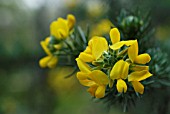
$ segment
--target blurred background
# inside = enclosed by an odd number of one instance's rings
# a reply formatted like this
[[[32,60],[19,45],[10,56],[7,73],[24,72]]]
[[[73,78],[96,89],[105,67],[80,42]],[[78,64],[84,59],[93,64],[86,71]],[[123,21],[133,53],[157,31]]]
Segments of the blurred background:
[[[170,57],[170,17],[169,13],[170,9],[170,0],[118,0],[104,0],[106,1],[98,0],[0,0],[0,114],[69,114],[123,114],[122,110],[117,107],[113,107],[109,111],[106,106],[100,102],[94,101],[82,85],[80,85],[75,76],[65,79],[64,76],[70,73],[73,69],[69,67],[61,67],[53,69],[41,69],[38,64],[39,59],[46,55],[45,54],[40,45],[40,41],[45,39],[49,34],[49,27],[50,23],[59,17],[65,18],[68,13],[74,14],[77,20],[77,25],[80,25],[84,30],[88,24],[94,25],[100,21],[98,20],[115,18],[119,11],[123,8],[131,10],[138,8],[143,12],[151,11],[152,23],[156,30],[155,33],[155,39],[159,41],[159,45]],[[145,113],[146,114],[153,112],[153,114],[159,114],[158,112],[154,112],[150,105],[149,98],[138,102],[136,107],[134,107],[127,113],[141,114]],[[166,93],[162,92],[157,93],[158,99]],[[170,108],[169,98],[165,103]],[[167,108],[164,114],[170,113]],[[94,30],[96,27],[90,27]],[[91,34],[95,34],[95,32]]]

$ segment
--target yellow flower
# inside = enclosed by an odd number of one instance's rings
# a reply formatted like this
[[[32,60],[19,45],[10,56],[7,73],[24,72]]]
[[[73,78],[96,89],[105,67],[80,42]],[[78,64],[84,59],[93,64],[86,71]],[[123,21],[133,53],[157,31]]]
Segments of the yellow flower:
[[[109,82],[108,78],[106,74],[99,70],[95,70],[89,73],[79,72],[77,74],[77,78],[78,78],[80,83],[85,86],[89,87],[89,89],[87,90],[91,95],[96,97],[97,98],[101,98],[105,96],[105,91],[106,87]]]
[[[133,72],[129,75],[128,80],[128,81],[132,83],[133,86],[135,91],[141,93],[139,94],[143,94],[144,90],[144,86],[138,81],[140,81],[144,80],[150,77],[151,76],[153,75],[148,71],[149,69],[149,67],[148,66],[134,65],[133,67],[133,64],[131,70],[133,70],[136,72]],[[148,63],[151,59],[151,56],[150,58],[149,54],[146,53],[138,55],[138,43],[136,39],[135,43],[128,48],[128,54],[129,58],[132,63],[143,64],[144,64]]]
[[[72,28],[73,28],[76,21],[76,20],[74,16],[75,15],[69,14],[67,16],[67,24],[69,28],[70,31]]]
[[[76,21],[74,16],[70,14],[67,16],[67,20],[62,18],[59,18],[55,21],[51,23],[50,27],[50,31],[52,36],[55,36],[56,39],[63,39],[67,38],[70,32],[70,31],[73,27],[75,23],[75,21]]]
[[[150,58],[149,54],[146,53],[138,55],[138,44],[137,39],[134,44],[133,42],[133,46],[132,44],[128,49],[128,53],[129,59],[130,59],[132,63],[144,64],[148,63],[151,59],[151,56]]]
[[[112,44],[110,47],[111,49],[116,50],[120,48],[125,45],[128,46],[132,45],[135,41],[135,40],[121,41],[120,40],[120,33],[117,28],[114,28],[110,30],[110,36]]]
[[[102,37],[100,37],[94,36],[89,42],[87,47],[85,51],[80,53],[79,57],[76,59],[77,63],[78,66],[81,72],[78,72],[77,74],[77,78],[78,78],[80,83],[85,86],[87,86],[90,88],[87,91],[93,96],[97,97],[95,98],[100,98],[104,97],[105,93],[106,86],[109,82],[108,78],[106,74],[99,70],[97,70],[91,71],[91,68],[84,62],[91,62],[98,59],[102,55],[104,51],[107,51],[108,47],[108,45],[106,39]]]
[[[50,70],[49,71],[47,75],[47,82],[49,87],[55,91],[52,92],[56,92],[57,95],[62,96],[63,94],[67,94],[67,92],[73,88],[74,87],[75,87],[73,91],[77,89],[77,87],[76,89],[77,83],[74,82],[77,82],[76,78],[73,76],[69,78],[66,79],[62,76],[66,76],[75,69],[72,67],[65,66],[63,67],[58,66],[54,69]]]
[[[98,23],[92,27],[91,35],[89,36],[97,36],[95,35],[100,36],[101,36],[105,34],[108,34],[111,28],[112,25],[113,27],[113,24],[109,21],[111,20],[105,19],[102,20]]]
[[[91,1],[87,1],[86,6],[87,9],[86,9],[88,16],[88,18],[93,17],[91,18],[101,17],[101,15],[105,13],[107,10],[106,6],[105,8],[101,8],[103,7],[103,3],[102,3],[99,1],[93,0],[89,0]]]
[[[135,43],[128,48],[128,55],[131,62],[132,63],[130,68],[132,71],[136,71],[149,70],[149,67],[147,66],[141,65],[137,65],[140,64],[144,64],[148,63],[151,59],[151,58],[148,53],[138,55],[138,43],[136,39]],[[136,62],[137,64],[135,64]]]
[[[127,86],[124,80],[128,77],[129,65],[128,63],[122,60],[120,60],[117,62],[116,63],[113,67],[110,73],[110,78],[113,80],[115,80],[116,78],[117,82],[116,86],[119,93],[125,92],[124,93],[127,91]]]
[[[85,63],[80,59],[78,57],[76,60],[79,68],[80,70],[81,71],[77,73],[77,77],[80,83],[85,86],[89,87],[89,89],[87,90],[91,95],[97,97],[95,98],[100,98],[104,97],[105,93],[106,86],[109,82],[108,78],[106,74],[99,70],[97,70],[91,71],[91,68]]]
[[[50,38],[49,37],[44,40],[46,41],[41,41],[41,45],[45,52],[46,52],[47,56],[41,59],[40,59],[39,63],[40,67],[45,68],[45,67],[54,68],[56,65],[58,61],[58,58],[52,55],[52,54],[48,48],[48,43],[49,45]]]
[[[103,53],[103,52],[108,50],[108,44],[105,38],[96,36],[94,36],[89,42],[87,47],[84,52],[81,52],[79,56],[80,59],[85,62],[91,62],[100,58]]]
[[[84,62],[79,58],[76,58],[77,64],[80,70],[81,71],[86,73],[90,73],[91,72],[91,68]]]
[[[89,87],[88,91],[91,95],[96,97],[97,98],[101,98],[105,96],[106,85],[107,87],[108,85],[111,89],[114,85],[114,79],[117,82],[115,86],[116,86],[118,92],[121,93],[126,93],[128,88],[126,87],[133,87],[135,92],[141,93],[142,95],[144,91],[144,87],[140,81],[144,80],[148,78],[153,75],[149,72],[149,67],[144,65],[144,64],[148,63],[151,59],[148,53],[138,55],[138,44],[137,40],[121,41],[120,40],[120,34],[117,28],[113,28],[110,32],[110,38],[112,43],[113,44],[109,47],[114,50],[118,50],[120,48],[125,45],[129,47],[126,49],[117,54],[117,52],[113,57],[112,52],[110,55],[111,50],[108,50],[108,44],[105,38],[101,37],[95,36],[89,41],[88,45],[84,51],[80,53],[79,57],[76,59],[80,72],[77,73],[77,77],[80,83],[85,86]],[[109,61],[107,65],[109,66],[110,64],[110,67],[105,67],[105,63],[101,65],[100,70],[93,70],[97,64],[95,64],[95,62],[104,58],[105,56]],[[109,79],[105,73],[110,71],[110,77]],[[114,63],[114,67],[110,70],[110,68]],[[93,64],[90,68],[89,62]],[[122,60],[120,60],[121,56],[124,56]],[[125,57],[126,55],[127,53],[129,58]],[[102,54],[106,51],[109,53]],[[103,58],[101,57],[102,55],[103,54]],[[104,62],[106,61],[101,61]]]
[[[141,71],[136,71],[131,73],[128,77],[128,81],[132,83],[133,86],[135,91],[141,93],[139,94],[143,94],[144,90],[144,86],[138,81],[140,81],[144,80],[150,77],[151,76],[153,75],[147,70],[143,70]]]

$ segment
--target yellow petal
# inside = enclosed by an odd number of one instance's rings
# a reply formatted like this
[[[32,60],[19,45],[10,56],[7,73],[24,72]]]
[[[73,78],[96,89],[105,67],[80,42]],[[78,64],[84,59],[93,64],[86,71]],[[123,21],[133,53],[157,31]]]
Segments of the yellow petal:
[[[142,70],[144,71],[140,71],[132,72],[128,77],[128,81],[139,81],[144,80],[150,77],[151,76],[153,75],[147,70]]]
[[[96,98],[101,98],[105,96],[105,91],[106,87],[104,86],[99,86],[96,91],[95,94]]]
[[[83,80],[87,79],[88,75],[88,73],[81,72],[77,72],[77,77],[79,80]]]
[[[135,65],[136,66],[132,66],[130,69],[134,71],[140,71],[145,70],[149,70],[149,66],[147,66]]]
[[[67,24],[67,20],[60,17],[57,19],[57,21],[62,22],[66,24]]]
[[[143,94],[144,90],[144,86],[139,82],[137,81],[133,81],[131,82],[133,86],[135,91],[141,93],[139,94]]]
[[[126,79],[128,75],[129,68],[129,64],[126,62],[122,60],[120,60],[117,62],[116,63],[113,67],[110,73],[110,77],[112,80],[122,78],[122,79]]]
[[[130,46],[136,42],[136,40],[129,40],[127,41],[121,41],[114,44],[110,46],[111,49],[116,50],[121,48],[122,46],[127,45],[125,46]]]
[[[93,56],[90,54],[84,53],[86,52],[81,52],[79,56],[80,59],[85,62],[91,62],[95,60]]]
[[[88,43],[88,47],[90,48],[91,52],[92,52],[91,48],[92,50],[92,44],[94,43],[92,43],[94,38],[96,38],[96,36],[95,36],[91,38]]]
[[[121,79],[126,79],[128,75],[129,68],[129,64],[128,63],[124,61],[124,63],[122,65],[122,70]]]
[[[57,39],[61,39],[67,37],[69,32],[69,29],[67,24],[65,20],[61,18],[58,19],[58,20],[51,23],[50,28],[51,35],[55,36]]]
[[[90,70],[91,68],[84,62],[79,58],[76,59],[77,63],[77,64],[80,70],[81,71],[86,73],[90,73],[91,71]]]
[[[138,44],[136,39],[136,42],[128,48],[128,53],[129,59],[130,59],[133,64],[134,62],[134,61],[138,55]]]
[[[75,15],[69,14],[67,16],[68,25],[69,29],[72,29],[76,21],[75,17],[73,16]]]
[[[116,50],[121,48],[124,44],[123,42],[118,42],[110,46],[111,49]]]
[[[68,32],[67,32],[63,29],[58,29],[57,33],[58,31],[58,37],[61,38],[66,38],[68,36]]]
[[[47,37],[45,40],[45,44],[48,45],[50,41],[50,37]]]
[[[50,68],[54,68],[56,65],[58,61],[58,58],[53,56],[47,64],[48,67]]]
[[[122,92],[126,93],[127,89],[127,85],[126,85],[125,81],[121,80],[123,79],[118,79],[117,82],[116,86],[119,93],[123,93]]]
[[[89,77],[92,77],[90,78],[98,84],[101,85],[107,85],[109,82],[109,80],[106,74],[103,72],[99,70],[96,70],[92,71],[89,75]]]
[[[129,46],[134,45],[132,44],[137,43],[137,40],[130,40],[126,41],[120,41],[123,42],[124,45]]]
[[[85,86],[90,87],[95,85],[97,84],[93,81],[86,79],[84,80],[79,80],[80,83]]]
[[[45,57],[41,59],[40,59],[39,63],[40,67],[44,68],[47,67],[48,62],[49,62],[52,57],[53,56],[47,56]]]
[[[88,54],[92,54],[92,51],[88,45],[84,51],[84,52]]]
[[[80,83],[85,86],[89,86],[88,87],[96,85],[97,84],[93,81],[88,79],[88,77],[89,73],[79,72],[77,73],[77,77]]]
[[[97,85],[95,86],[91,86],[87,91],[93,96],[95,96],[95,92],[96,92],[98,86]]]
[[[148,63],[151,59],[150,55],[146,53],[145,54],[141,54],[136,57],[135,62],[135,63],[144,64]]]
[[[96,61],[99,57],[100,59],[100,57],[103,53],[103,52],[108,50],[108,44],[105,38],[101,37],[99,37],[95,36],[94,38],[93,36],[92,42],[91,46],[92,44],[92,54],[94,57]]]
[[[52,55],[52,54],[48,48],[48,43],[49,45],[50,38],[49,37],[44,40],[46,41],[41,41],[40,43],[43,49],[47,55]]]
[[[120,41],[120,33],[117,28],[114,28],[110,30],[110,36],[112,43],[113,44],[114,44]]]

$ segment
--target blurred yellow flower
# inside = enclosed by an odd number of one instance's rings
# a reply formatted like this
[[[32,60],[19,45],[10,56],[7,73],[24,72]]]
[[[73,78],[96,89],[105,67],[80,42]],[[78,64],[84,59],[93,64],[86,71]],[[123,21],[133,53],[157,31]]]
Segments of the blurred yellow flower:
[[[57,95],[61,95],[62,97],[62,95],[70,92],[71,91],[77,91],[77,89],[78,89],[76,84],[78,84],[78,83],[74,76],[70,77],[66,79],[64,76],[66,76],[70,74],[70,72],[73,72],[74,68],[70,67],[63,66],[65,67],[58,67],[49,71],[48,73],[47,82],[48,80],[48,84],[54,91],[55,89],[55,91]],[[74,90],[72,89],[73,87],[74,89]]]
[[[44,40],[46,41],[41,41],[40,43],[45,52],[46,52],[47,56],[41,59],[40,59],[39,63],[40,67],[45,68],[45,67],[54,68],[56,65],[58,61],[58,59],[55,55],[54,57],[53,55],[48,48],[48,45],[50,41],[50,38],[49,37]]]
[[[107,13],[105,12],[109,9],[106,7],[103,8],[104,4],[104,3],[99,0],[90,0],[86,2],[86,9],[88,16],[94,18],[99,17],[105,13]]]
[[[110,30],[113,25],[110,21],[111,20],[105,19],[102,20],[98,23],[92,27],[91,35],[89,36],[101,36],[105,34],[108,34]]]
[[[59,40],[67,38],[76,21],[75,17],[71,14],[68,14],[67,17],[67,19],[59,18],[55,21],[52,22],[50,26],[50,31],[52,36],[53,36],[57,39],[61,39]]]
[[[54,54],[50,52],[49,46],[50,40],[52,41],[51,39],[55,38],[59,40],[67,38],[70,33],[72,30],[74,26],[76,20],[74,16],[72,14],[68,14],[67,17],[67,19],[59,18],[55,21],[51,23],[50,27],[50,31],[51,33],[50,37],[46,38],[45,41],[41,41],[40,43],[45,52],[46,52],[47,56],[41,59],[39,62],[40,67],[45,68],[45,67],[54,68],[56,65],[58,61],[58,57],[53,55]],[[62,45],[62,43],[58,42],[60,43],[55,43],[51,45],[50,46],[52,46],[52,48],[57,50],[61,49]]]
[[[110,78],[113,80],[117,79],[117,85],[116,85],[118,92],[122,93],[123,91],[125,93],[127,90],[127,86],[124,80],[128,77],[129,65],[128,63],[122,60],[120,60],[117,62],[116,63],[113,67],[110,73]]]
[[[64,0],[64,5],[66,5],[66,9],[67,7],[69,11],[70,9],[70,11],[79,6],[79,4],[80,6],[82,1],[80,0]]]

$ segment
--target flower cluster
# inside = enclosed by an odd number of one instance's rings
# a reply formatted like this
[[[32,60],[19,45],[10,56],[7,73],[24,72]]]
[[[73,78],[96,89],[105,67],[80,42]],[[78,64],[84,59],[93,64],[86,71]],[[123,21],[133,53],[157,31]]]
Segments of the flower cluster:
[[[40,43],[42,47],[47,55],[46,57],[42,58],[39,62],[40,66],[43,68],[47,67],[52,68],[54,68],[56,65],[58,61],[59,50],[61,49],[64,44],[63,43],[64,40],[69,37],[70,34],[72,34],[74,25],[76,20],[74,16],[72,14],[68,14],[67,17],[67,19],[59,18],[57,20],[52,22],[50,26],[50,36],[45,39],[45,40]]]
[[[74,69],[66,76],[66,78],[72,76],[77,72],[77,78],[82,85],[88,87],[87,91],[95,98],[106,103],[108,107],[118,104],[122,106],[124,113],[131,105],[135,105],[137,99],[141,98],[144,92],[148,93],[147,89],[151,92],[157,91],[157,88],[161,88],[169,85],[169,66],[168,60],[166,54],[156,48],[157,46],[155,40],[150,38],[153,33],[153,29],[150,25],[149,17],[143,17],[137,14],[125,12],[123,10],[113,23],[105,18],[97,24],[91,25],[83,29],[77,25],[75,26],[76,19],[73,15],[69,14],[66,19],[60,18],[50,24],[50,36],[40,43],[46,54],[46,56],[40,59],[39,63],[42,68],[53,68],[57,66],[68,66]],[[150,61],[152,56],[152,61]]]
[[[149,66],[144,65],[147,64],[151,59],[150,55],[146,53],[142,54],[138,54],[138,44],[137,40],[120,41],[120,33],[117,28],[114,28],[110,30],[110,40],[107,41],[106,38],[97,36],[92,37],[91,39],[88,43],[88,45],[84,51],[79,54],[78,58],[76,58],[77,64],[80,70],[81,71],[77,73],[77,77],[80,83],[85,86],[89,87],[87,91],[93,96],[97,98],[102,98],[105,96],[105,92],[114,88],[115,86],[117,89],[117,93],[125,93],[129,91],[138,93],[143,94],[144,92],[144,86],[142,83],[142,81],[152,76],[152,75],[149,71]]]

